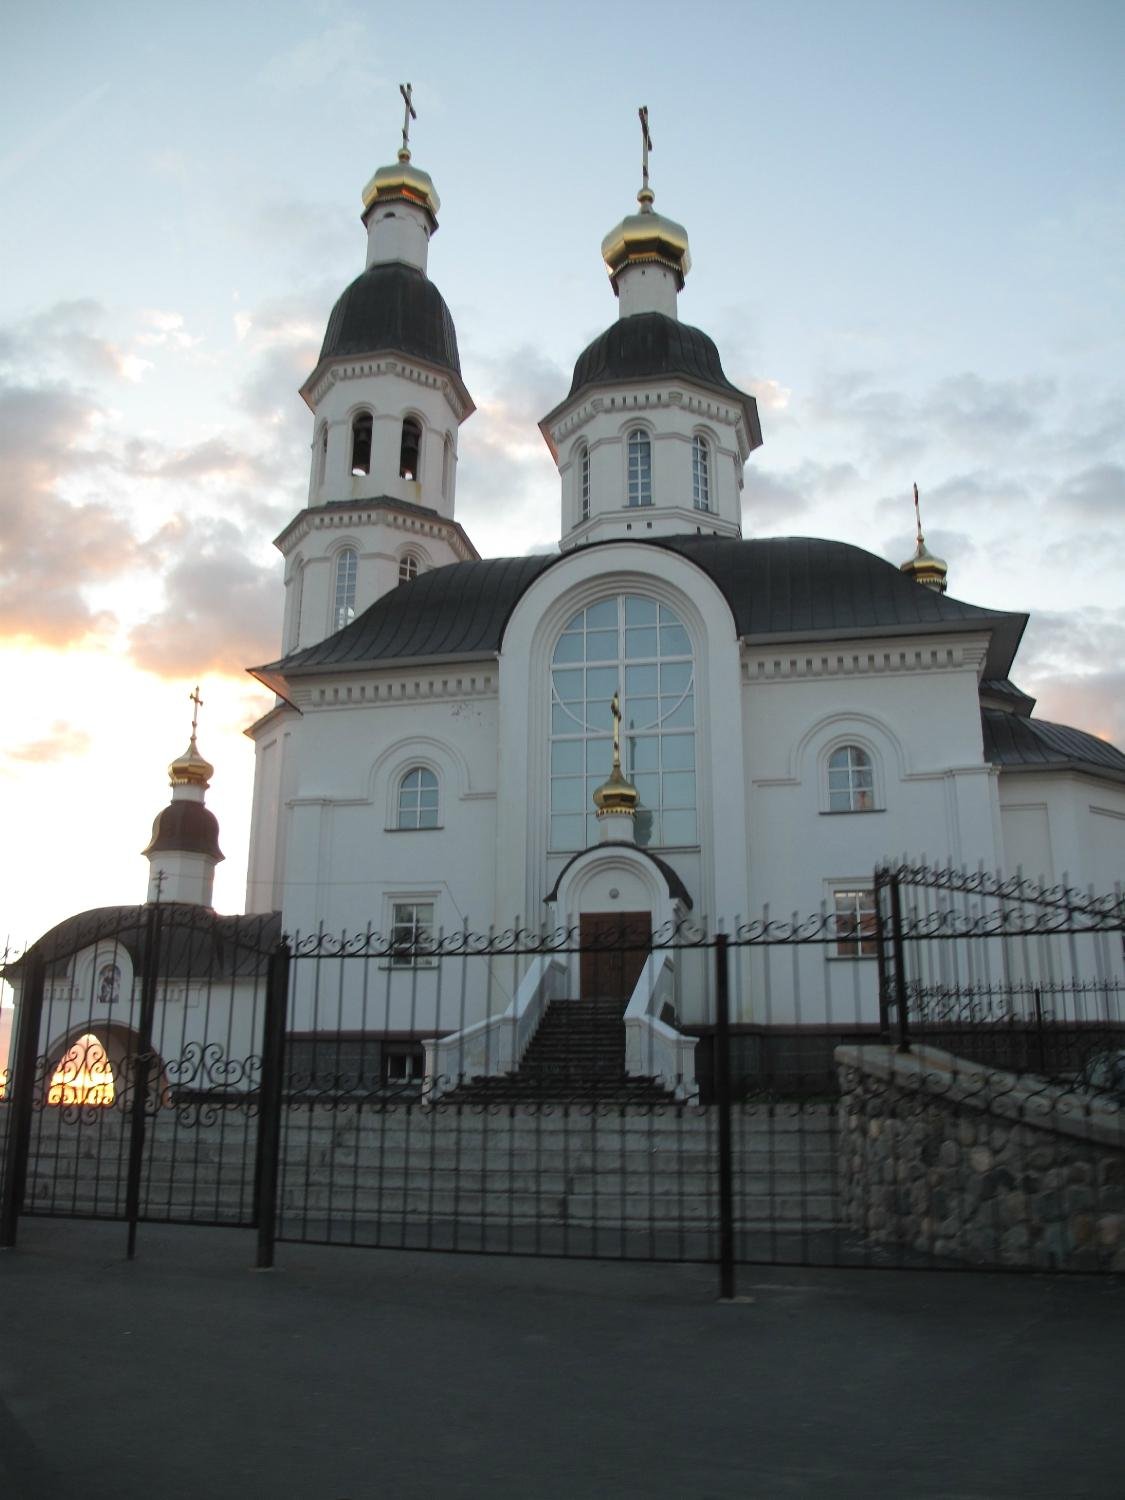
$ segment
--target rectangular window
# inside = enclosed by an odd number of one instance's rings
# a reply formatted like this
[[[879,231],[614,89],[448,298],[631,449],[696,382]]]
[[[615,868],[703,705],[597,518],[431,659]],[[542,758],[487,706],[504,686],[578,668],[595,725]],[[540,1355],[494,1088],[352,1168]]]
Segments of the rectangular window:
[[[429,950],[434,943],[434,919],[435,909],[433,901],[397,901],[392,904],[391,942],[392,952],[390,959],[392,967],[416,968],[432,966],[437,961]]]
[[[877,920],[874,890],[868,888],[834,891],[836,956],[842,958],[876,957],[877,951]]]

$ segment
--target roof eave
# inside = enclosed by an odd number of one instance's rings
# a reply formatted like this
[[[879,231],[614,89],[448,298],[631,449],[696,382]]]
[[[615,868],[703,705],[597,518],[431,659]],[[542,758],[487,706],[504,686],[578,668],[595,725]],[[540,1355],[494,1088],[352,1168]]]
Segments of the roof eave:
[[[299,393],[311,412],[317,410],[310,394],[326,371],[332,368],[368,359],[374,359],[391,356],[404,360],[420,369],[449,380],[453,384],[465,410],[459,419],[459,425],[476,411],[476,406],[461,375],[450,366],[437,364],[397,346],[389,346],[364,353],[334,355],[317,361],[316,366],[299,389]]]
[[[1040,762],[1013,762],[991,759],[990,763],[1003,775],[1078,774],[1103,782],[1125,785],[1125,771],[1091,762],[1075,759],[1063,759]]]

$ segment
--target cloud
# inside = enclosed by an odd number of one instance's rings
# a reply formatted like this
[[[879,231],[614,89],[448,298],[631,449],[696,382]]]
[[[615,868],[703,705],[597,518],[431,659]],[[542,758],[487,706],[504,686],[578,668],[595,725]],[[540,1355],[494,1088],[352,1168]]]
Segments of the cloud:
[[[833,498],[861,484],[861,476],[851,463],[821,463],[809,460],[791,469],[774,471],[756,467],[749,475],[744,496],[744,507],[753,530],[760,534],[771,529],[789,517],[805,512],[820,502]]]
[[[331,26],[321,33],[309,36],[287,49],[271,55],[259,70],[258,81],[267,88],[290,98],[332,82],[341,88],[350,84],[361,85],[367,96],[381,81],[378,75],[372,75],[370,68],[373,47],[366,28],[360,21],[348,19]]]
[[[152,545],[167,558],[164,580],[164,607],[130,631],[130,653],[140,667],[163,676],[185,676],[218,673],[241,675],[245,668],[277,655],[282,597],[279,569],[264,566],[246,555],[242,529],[228,519],[203,519],[171,521]]]
[[[71,505],[57,493],[60,477],[78,461],[78,446],[91,429],[99,409],[88,399],[62,386],[33,389],[0,385],[0,448],[6,455],[0,471],[0,636],[29,636],[60,647],[113,624],[112,614],[92,610],[81,592],[86,585],[108,582],[128,571],[138,560],[138,543],[125,519],[104,504]]]
[[[1052,504],[1089,516],[1119,519],[1125,512],[1125,465],[1107,462],[1089,466],[1063,480],[1052,495]]]
[[[7,749],[3,752],[9,760],[28,763],[48,764],[84,755],[93,743],[90,734],[76,728],[64,720],[58,720],[51,725],[50,732],[38,739]]]

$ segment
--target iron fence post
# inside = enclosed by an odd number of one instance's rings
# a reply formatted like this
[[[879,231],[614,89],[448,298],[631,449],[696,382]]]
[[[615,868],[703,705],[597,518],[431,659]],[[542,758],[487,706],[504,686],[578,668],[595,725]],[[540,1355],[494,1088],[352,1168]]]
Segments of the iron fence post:
[[[730,1030],[729,973],[729,939],[725,933],[716,935],[716,997],[715,1082],[719,1129],[718,1142],[719,1236],[720,1294],[721,1300],[732,1300],[735,1295],[735,1276]]]
[[[255,1178],[255,1222],[257,1229],[257,1269],[271,1269],[274,1263],[283,1087],[285,1025],[287,1017],[291,952],[288,941],[283,938],[268,960],[265,1011],[263,1021],[262,1067],[259,1095],[259,1121]]]
[[[892,874],[889,879],[894,957],[895,987],[897,1013],[898,1052],[910,1051],[909,1021],[907,1011],[907,988],[901,902],[900,882],[897,874]]]
[[[881,866],[875,873],[876,950],[880,1035],[888,1041],[890,1036],[890,1023],[888,999],[888,978],[885,939],[885,922],[884,897],[887,886],[887,870]]]
[[[146,1129],[146,1115],[152,1063],[152,1043],[159,964],[162,912],[159,903],[153,903],[146,912],[145,953],[142,971],[141,1003],[138,1028],[137,1052],[133,1062],[133,1094],[130,1124],[130,1139],[126,1188],[127,1258],[134,1259],[140,1207],[140,1192]]]
[[[14,1066],[9,1071],[9,1121],[4,1164],[3,1193],[0,1203],[0,1248],[13,1248],[16,1243],[18,1219],[25,1191],[31,1131],[31,1119],[36,1081],[36,1059],[45,986],[45,963],[41,954],[29,956],[21,987],[19,1019],[13,1052]]]

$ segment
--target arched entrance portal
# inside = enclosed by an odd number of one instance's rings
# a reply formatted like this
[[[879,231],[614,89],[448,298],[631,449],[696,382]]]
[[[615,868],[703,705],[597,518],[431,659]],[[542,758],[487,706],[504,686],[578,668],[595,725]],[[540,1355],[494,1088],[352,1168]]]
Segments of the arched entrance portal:
[[[47,1107],[124,1108],[132,1098],[136,1062],[140,1049],[140,1038],[132,1028],[119,1024],[87,1024],[72,1029],[49,1047],[44,1075],[45,1089],[41,1099]],[[153,1105],[167,1102],[169,1093],[164,1060],[153,1050],[149,1073],[149,1101]]]

